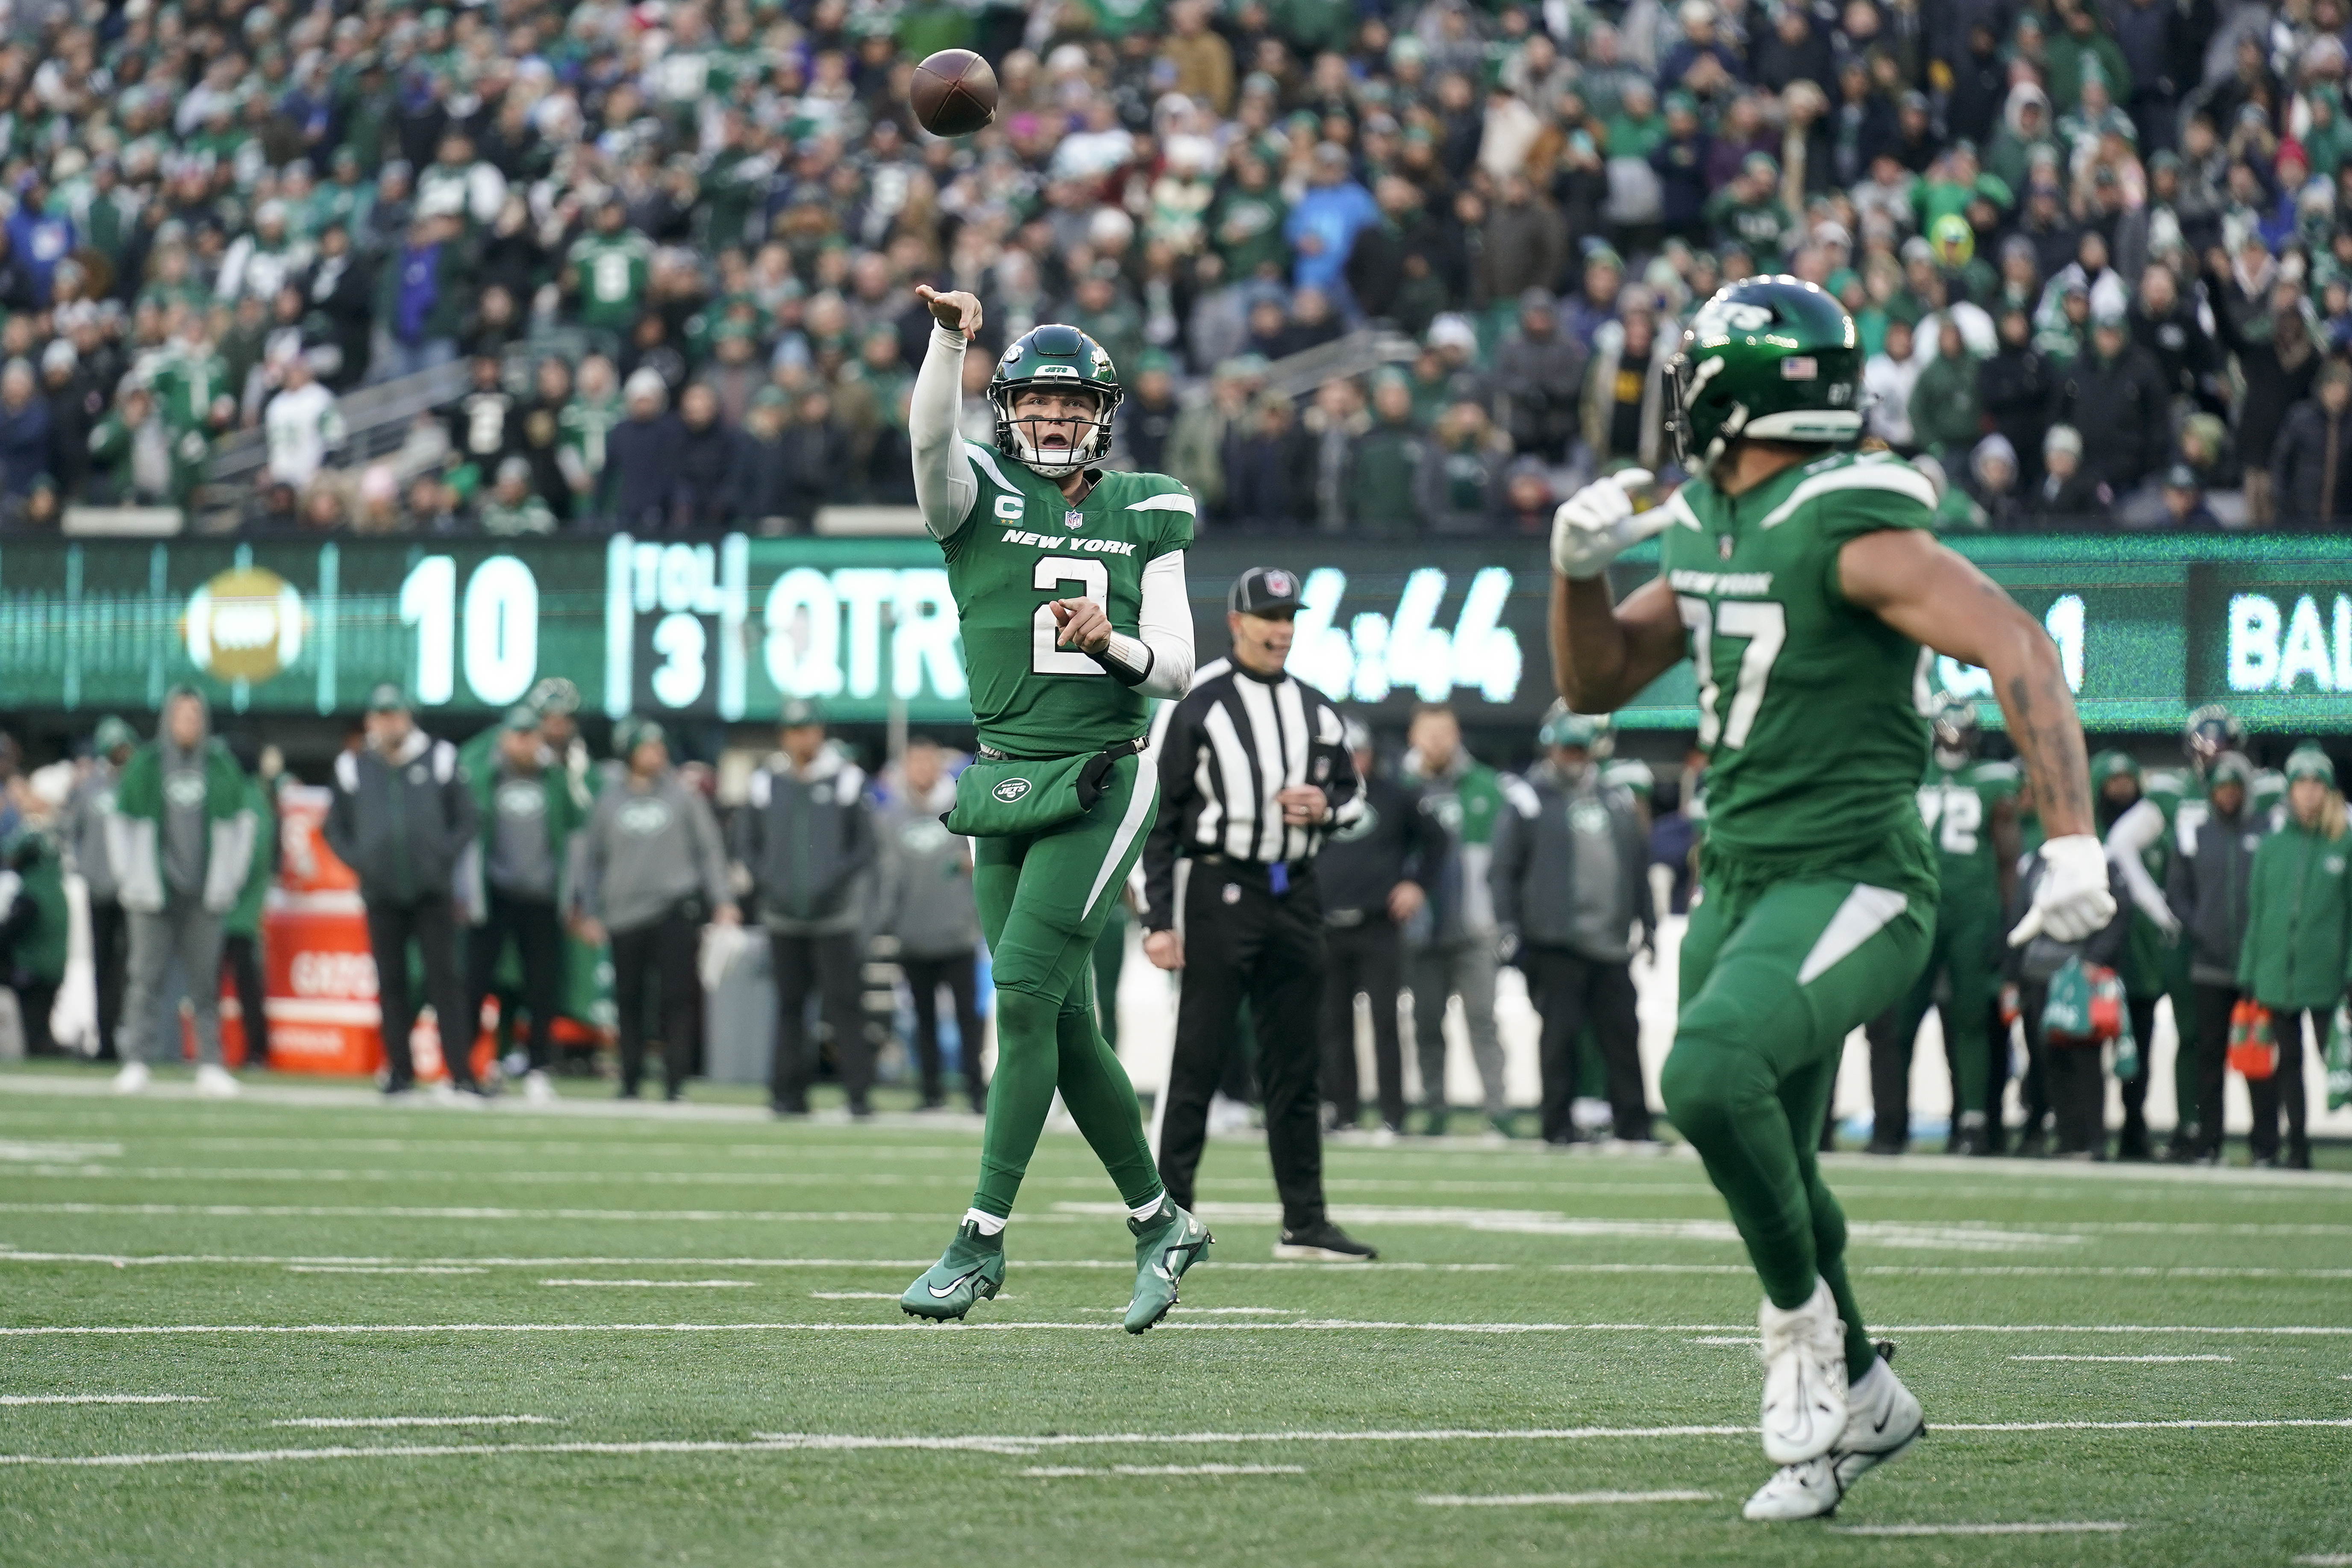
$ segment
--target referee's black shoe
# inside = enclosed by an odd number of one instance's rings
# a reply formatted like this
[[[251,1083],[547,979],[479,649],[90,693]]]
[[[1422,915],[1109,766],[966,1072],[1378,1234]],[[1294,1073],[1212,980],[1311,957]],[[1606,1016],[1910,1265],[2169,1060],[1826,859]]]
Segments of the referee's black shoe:
[[[1297,1229],[1283,1230],[1273,1250],[1274,1258],[1284,1261],[1368,1262],[1378,1258],[1377,1249],[1351,1237],[1335,1225],[1326,1220]]]

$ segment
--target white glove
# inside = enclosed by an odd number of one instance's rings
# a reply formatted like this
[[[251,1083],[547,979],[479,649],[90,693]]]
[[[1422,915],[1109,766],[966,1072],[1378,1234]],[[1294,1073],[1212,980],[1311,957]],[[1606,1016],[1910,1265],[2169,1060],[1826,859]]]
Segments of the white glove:
[[[1599,576],[1613,559],[1629,548],[1662,531],[1670,521],[1664,507],[1636,514],[1628,490],[1651,485],[1654,477],[1647,470],[1627,469],[1586,486],[1556,509],[1550,551],[1555,569],[1570,579],[1585,580]]]
[[[2117,907],[2109,889],[2106,853],[2097,838],[2084,833],[2048,839],[2040,850],[2044,868],[2030,909],[2007,939],[2011,947],[2021,946],[2039,934],[2064,943],[2083,941],[2109,923]]]

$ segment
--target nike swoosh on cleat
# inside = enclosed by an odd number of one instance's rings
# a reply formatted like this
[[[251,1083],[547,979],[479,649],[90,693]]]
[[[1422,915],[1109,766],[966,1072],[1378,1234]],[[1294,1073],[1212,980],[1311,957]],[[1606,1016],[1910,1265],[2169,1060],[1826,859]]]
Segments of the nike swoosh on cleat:
[[[959,1277],[944,1289],[934,1287],[925,1287],[934,1299],[944,1300],[951,1295],[977,1274],[976,1270]]]

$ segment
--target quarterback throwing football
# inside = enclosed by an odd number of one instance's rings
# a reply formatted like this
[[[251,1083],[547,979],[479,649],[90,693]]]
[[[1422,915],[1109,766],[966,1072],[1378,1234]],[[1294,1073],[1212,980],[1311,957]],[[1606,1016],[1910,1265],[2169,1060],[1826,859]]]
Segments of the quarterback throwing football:
[[[1124,1326],[1140,1334],[1174,1305],[1181,1275],[1209,1249],[1210,1232],[1164,1194],[1127,1074],[1097,1027],[1089,955],[1156,817],[1157,780],[1140,758],[1150,699],[1183,697],[1194,666],[1182,555],[1192,540],[1195,503],[1181,484],[1163,476],[1104,471],[1121,388],[1112,359],[1093,338],[1066,324],[1040,325],[1007,347],[988,385],[996,425],[993,447],[963,440],[956,431],[963,360],[982,310],[973,295],[920,288],[936,324],[912,396],[908,423],[918,500],[928,529],[941,545],[960,621],[981,757],[961,778],[950,826],[976,838],[974,886],[997,992],[998,1055],[987,1099],[981,1177],[970,1209],[944,1256],[901,1297],[907,1312],[940,1321],[962,1318],[980,1299],[995,1297],[1005,1275],[1004,1226],[1056,1090],[1128,1205],[1139,1272]]]
[[[1723,1195],[1763,1284],[1763,1445],[1780,1469],[1745,1506],[1749,1520],[1797,1520],[1832,1512],[1855,1477],[1903,1451],[1925,1431],[1921,1408],[1868,1339],[1844,1261],[1845,1223],[1813,1156],[1846,1035],[1903,997],[1930,952],[1937,873],[1915,797],[1930,746],[1913,686],[1924,647],[1986,668],[2044,816],[2046,876],[2011,940],[2080,941],[2113,917],[2105,857],[2093,828],[2084,745],[2054,644],[2006,594],[1928,531],[1935,496],[1925,478],[1890,454],[1857,452],[1863,358],[1853,321],[1815,285],[1780,276],[1729,284],[1697,311],[1668,371],[1671,435],[1692,478],[1662,506],[1637,513],[1632,493],[1651,479],[1637,470],[1587,486],[1555,516],[1551,640],[1560,693],[1580,712],[1612,711],[1685,656],[1696,663],[1709,826],[1701,886],[1681,952],[1679,1027],[1660,1082],[1664,1105]],[[1654,534],[1662,539],[1658,575],[1614,605],[1603,570],[1622,550]]]

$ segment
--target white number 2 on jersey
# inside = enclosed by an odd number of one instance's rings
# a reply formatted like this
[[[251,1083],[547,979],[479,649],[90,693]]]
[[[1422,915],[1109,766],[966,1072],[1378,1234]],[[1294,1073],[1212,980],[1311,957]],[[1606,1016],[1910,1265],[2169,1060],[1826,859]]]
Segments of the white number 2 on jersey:
[[[1979,847],[1979,833],[1983,822],[1983,800],[1974,790],[1963,787],[1936,785],[1920,788],[1917,796],[1924,821],[1937,836],[1943,852],[1958,857],[1974,856]]]
[[[1787,638],[1785,607],[1778,602],[1760,600],[1726,600],[1712,607],[1705,599],[1683,595],[1677,600],[1682,620],[1689,631],[1698,687],[1699,727],[1697,741],[1702,749],[1714,746],[1719,732],[1724,745],[1734,750],[1744,746],[1761,708],[1772,667]],[[1712,640],[1717,636],[1748,639],[1727,712],[1718,712],[1720,689],[1715,678]]]
[[[1045,675],[1102,676],[1108,673],[1103,667],[1083,652],[1055,647],[1059,628],[1050,602],[1039,605],[1033,617],[1033,674]],[[1036,562],[1033,580],[1035,589],[1057,592],[1065,583],[1080,584],[1082,596],[1095,602],[1108,616],[1108,571],[1101,561],[1084,557],[1044,556]]]

